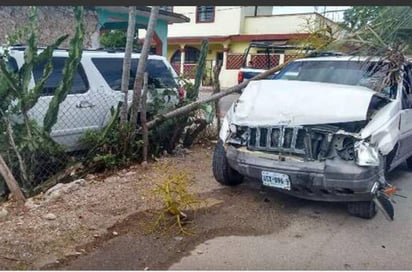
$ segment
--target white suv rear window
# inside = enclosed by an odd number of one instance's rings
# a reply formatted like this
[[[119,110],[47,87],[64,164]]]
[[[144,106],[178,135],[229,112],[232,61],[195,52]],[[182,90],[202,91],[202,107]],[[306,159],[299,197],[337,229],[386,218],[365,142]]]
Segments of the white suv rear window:
[[[114,90],[121,91],[121,83],[123,62],[123,58],[91,58],[92,61],[102,75],[109,86]],[[162,60],[158,60],[148,59],[146,69],[148,73],[149,79],[149,85],[154,85],[155,88],[175,88],[177,85],[175,80],[171,72]],[[138,63],[138,59],[132,59],[129,84],[129,89],[133,89],[134,81],[136,74],[137,67]]]

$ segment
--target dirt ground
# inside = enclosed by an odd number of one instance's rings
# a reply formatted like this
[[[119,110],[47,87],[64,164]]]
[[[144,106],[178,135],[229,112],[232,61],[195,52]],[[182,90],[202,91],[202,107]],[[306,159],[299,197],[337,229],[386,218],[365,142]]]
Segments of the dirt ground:
[[[7,215],[0,218],[0,270],[39,269],[118,269],[123,268],[142,269],[146,267],[162,269],[184,255],[188,250],[200,241],[226,233],[231,234],[250,232],[265,232],[265,226],[254,226],[249,218],[259,216],[258,210],[268,204],[264,194],[242,194],[242,191],[248,191],[246,187],[224,188],[214,180],[211,168],[213,149],[213,143],[194,146],[191,150],[183,150],[172,156],[168,155],[146,166],[134,165],[126,169],[112,173],[89,175],[76,186],[53,196],[40,195],[30,200],[31,205],[24,209],[18,209],[13,200],[0,204],[0,210],[7,211]],[[194,213],[189,213],[189,218],[194,218],[192,225],[187,226],[197,234],[189,237],[179,234],[174,228],[165,234],[147,234],[148,227],[153,220],[160,205],[159,199],[155,199],[147,193],[165,176],[160,167],[167,161],[178,170],[183,170],[194,177],[194,183],[190,189],[205,201],[202,208]],[[129,267],[125,264],[102,264],[98,267],[87,267],[87,262],[82,264],[81,259],[84,255],[88,255],[104,244],[116,239],[126,239],[131,235],[139,240],[138,257],[142,260],[138,267]],[[283,225],[284,221],[280,220],[273,214],[274,210],[271,206],[271,212],[264,215],[268,224]],[[255,206],[239,206],[237,202],[250,203],[252,199]],[[77,266],[69,266],[74,259],[79,259]]]

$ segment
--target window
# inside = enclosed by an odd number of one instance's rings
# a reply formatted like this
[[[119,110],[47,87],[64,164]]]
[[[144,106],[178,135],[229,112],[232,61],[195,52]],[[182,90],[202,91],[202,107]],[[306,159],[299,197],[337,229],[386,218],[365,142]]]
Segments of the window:
[[[215,7],[213,6],[197,6],[196,11],[196,23],[201,23],[214,22],[215,16]]]
[[[18,66],[16,61],[14,57],[10,57],[10,55],[6,60],[5,58],[6,67],[9,72],[13,73],[17,73],[18,71]],[[5,57],[1,56],[0,55],[0,59],[2,59]]]
[[[188,46],[186,47],[185,48],[185,63],[190,64],[196,63],[198,61],[200,54],[200,50],[196,48]],[[179,49],[172,55],[171,62],[174,63],[180,63],[181,55],[181,53]]]
[[[44,85],[43,91],[42,91],[41,95],[47,96],[49,95],[53,95],[59,83],[62,78],[62,73],[67,57],[53,57],[52,61],[53,69],[51,74]],[[74,76],[71,90],[70,90],[69,94],[74,94],[85,93],[89,88],[88,82],[85,73],[80,62],[78,68]],[[36,83],[41,79],[46,63],[45,61],[38,64],[34,67],[33,72],[34,79]]]
[[[160,6],[160,10],[163,10],[169,12],[173,12],[173,6]]]
[[[92,58],[92,61],[103,77],[112,90],[120,91],[121,89],[122,70],[123,64],[123,58]],[[154,85],[155,88],[176,88],[176,82],[173,77],[172,73],[162,60],[158,60],[148,59],[147,62],[146,70],[148,73],[148,85]],[[138,59],[134,58],[131,63],[130,77],[129,84],[129,89],[133,89],[137,66],[138,64]]]

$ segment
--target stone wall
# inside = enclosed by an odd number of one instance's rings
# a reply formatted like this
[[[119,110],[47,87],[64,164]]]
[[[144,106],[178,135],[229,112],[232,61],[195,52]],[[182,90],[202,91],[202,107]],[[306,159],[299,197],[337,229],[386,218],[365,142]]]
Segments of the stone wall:
[[[45,46],[50,44],[57,39],[60,35],[69,34],[71,37],[74,33],[74,17],[72,7],[54,6],[38,6],[38,46]],[[7,39],[6,36],[14,33],[23,26],[28,23],[28,17],[29,7],[25,6],[0,6],[0,45],[6,43]],[[84,44],[84,48],[95,48],[99,46],[98,43],[99,36],[97,15],[95,11],[91,10],[85,10],[85,31],[86,29]],[[70,37],[60,46],[63,47],[68,47]],[[20,41],[20,43],[25,44],[25,41]]]

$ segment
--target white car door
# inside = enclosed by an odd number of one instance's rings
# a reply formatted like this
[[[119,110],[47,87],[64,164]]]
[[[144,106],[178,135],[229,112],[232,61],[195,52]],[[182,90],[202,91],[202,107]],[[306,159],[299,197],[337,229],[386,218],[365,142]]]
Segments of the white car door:
[[[79,146],[78,139],[88,130],[96,130],[101,128],[103,120],[113,104],[112,99],[105,99],[105,92],[103,92],[97,87],[89,82],[88,77],[81,62],[73,80],[73,84],[71,89],[65,100],[60,104],[57,121],[52,128],[51,136],[55,141],[64,146],[69,150],[77,149]],[[45,85],[43,93],[36,104],[30,111],[30,116],[38,122],[38,124],[43,125],[43,121],[57,85],[62,77],[62,71],[67,57],[53,57],[53,62],[54,66],[52,74]],[[34,81],[37,82],[41,76],[44,66],[40,65],[33,70]]]

